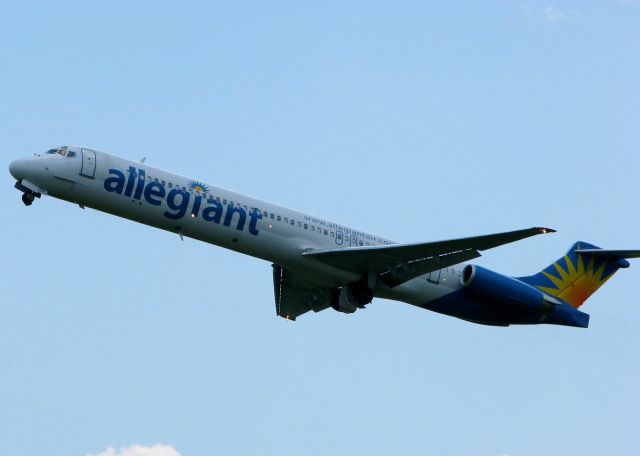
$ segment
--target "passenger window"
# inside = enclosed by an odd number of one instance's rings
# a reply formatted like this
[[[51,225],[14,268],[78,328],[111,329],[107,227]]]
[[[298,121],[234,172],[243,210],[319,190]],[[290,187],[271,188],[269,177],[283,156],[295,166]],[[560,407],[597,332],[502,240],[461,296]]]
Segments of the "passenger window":
[[[277,221],[281,221],[281,217],[279,214],[277,217]]]
[[[305,230],[308,229],[308,223],[307,225],[305,222],[304,227]]]
[[[161,183],[162,186],[165,186],[166,185],[164,180],[162,180]]]
[[[274,219],[274,215],[272,212],[270,215],[271,220],[272,219]]]
[[[359,246],[363,246],[363,241],[361,240],[360,239],[358,244]]]
[[[325,228],[324,233],[325,236],[328,235],[328,229],[327,231]]]
[[[311,225],[311,231],[315,231],[315,226]]]
[[[225,199],[223,199],[223,204],[226,205],[227,205],[227,200]]]
[[[334,233],[332,230],[330,233],[330,237],[334,238],[332,237],[334,237]]]
[[[298,228],[301,228],[302,225],[300,221],[297,222]]]
[[[295,225],[295,222],[292,218],[290,222],[291,225]]]
[[[158,182],[158,178],[154,178],[154,182]]]
[[[170,181],[168,184],[169,189],[170,188],[172,188],[172,184]]]

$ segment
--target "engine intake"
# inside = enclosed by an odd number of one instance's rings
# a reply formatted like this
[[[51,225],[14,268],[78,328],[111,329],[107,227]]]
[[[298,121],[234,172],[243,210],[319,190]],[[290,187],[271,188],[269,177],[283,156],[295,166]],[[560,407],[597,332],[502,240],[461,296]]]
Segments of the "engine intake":
[[[475,265],[467,265],[463,270],[461,278],[461,284],[468,291],[486,302],[501,305],[512,309],[548,313],[553,311],[554,304],[546,299],[544,294],[539,290],[518,280]]]

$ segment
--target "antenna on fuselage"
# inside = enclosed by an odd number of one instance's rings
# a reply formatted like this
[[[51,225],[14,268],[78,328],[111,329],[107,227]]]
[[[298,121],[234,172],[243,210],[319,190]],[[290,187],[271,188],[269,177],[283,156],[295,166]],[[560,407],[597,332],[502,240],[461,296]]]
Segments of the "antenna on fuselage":
[[[142,157],[142,160],[141,158],[140,163],[145,163],[146,159],[146,157]]]
[[[182,232],[182,227],[180,226],[176,226],[175,228],[177,233],[182,241],[184,241],[183,233]]]

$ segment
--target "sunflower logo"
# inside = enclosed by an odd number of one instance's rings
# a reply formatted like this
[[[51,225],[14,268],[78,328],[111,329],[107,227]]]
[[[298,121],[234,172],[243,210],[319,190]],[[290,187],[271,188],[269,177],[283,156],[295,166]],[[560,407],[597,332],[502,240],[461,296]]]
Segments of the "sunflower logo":
[[[207,193],[208,189],[206,185],[198,181],[190,181],[188,185],[189,188],[195,191],[203,193]]]

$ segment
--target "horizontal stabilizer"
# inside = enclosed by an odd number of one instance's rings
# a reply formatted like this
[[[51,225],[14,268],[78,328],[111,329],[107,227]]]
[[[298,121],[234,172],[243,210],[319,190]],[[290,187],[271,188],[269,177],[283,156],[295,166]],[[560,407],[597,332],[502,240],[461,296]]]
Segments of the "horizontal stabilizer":
[[[579,249],[574,251],[577,253],[585,254],[610,260],[614,260],[632,258],[640,258],[640,250],[615,250],[593,249]]]

